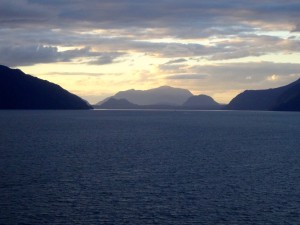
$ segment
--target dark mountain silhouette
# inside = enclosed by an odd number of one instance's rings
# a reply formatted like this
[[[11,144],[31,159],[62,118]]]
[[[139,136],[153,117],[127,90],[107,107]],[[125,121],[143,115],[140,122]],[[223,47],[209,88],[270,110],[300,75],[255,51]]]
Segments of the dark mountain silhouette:
[[[235,97],[224,109],[231,110],[288,110],[286,111],[293,110],[297,110],[297,107],[299,107],[299,101],[300,83],[300,79],[288,85],[272,89],[262,90],[247,90],[240,94]]]
[[[95,107],[93,108],[104,109],[170,109],[179,110],[190,109],[209,110],[213,110],[220,109],[222,106],[216,102],[210,97],[205,95],[201,95],[197,96],[193,96],[189,98],[188,99],[183,105],[170,105],[162,104],[144,105],[140,105],[132,103],[126,99],[121,99],[109,98],[105,100],[103,100],[101,104],[93,106]]]
[[[119,99],[126,99],[130,102],[134,104],[141,105],[182,105],[188,98],[192,96],[191,92],[185,89],[169,87],[170,86],[163,86],[161,87],[147,90],[141,91],[143,90],[135,90],[133,89],[125,91],[121,91],[114,95],[112,98]],[[98,103],[97,104],[97,105],[101,105],[105,100]]]
[[[211,97],[206,95],[200,95],[196,96],[192,96],[188,99],[187,100],[182,106],[186,108],[204,109],[208,110],[211,109],[220,109],[222,106],[218,103]]]
[[[183,109],[182,106],[170,105],[140,105],[134,104],[125,99],[119,99],[109,98],[100,105],[94,105],[94,108],[97,109],[147,109],[151,110],[156,109],[167,109],[165,110],[172,109],[179,109],[177,110]]]
[[[293,85],[283,93],[280,95],[276,102],[271,108],[271,110],[280,111],[300,111],[300,79],[293,84],[295,85]]]
[[[5,66],[0,65],[0,109],[90,109],[92,108],[88,103],[77,96],[70,93],[57,85],[41,79],[25,74],[19,69],[11,69]]]
[[[120,99],[110,98],[108,99],[96,108],[109,109],[138,109],[139,107],[139,105],[134,104],[125,99]]]

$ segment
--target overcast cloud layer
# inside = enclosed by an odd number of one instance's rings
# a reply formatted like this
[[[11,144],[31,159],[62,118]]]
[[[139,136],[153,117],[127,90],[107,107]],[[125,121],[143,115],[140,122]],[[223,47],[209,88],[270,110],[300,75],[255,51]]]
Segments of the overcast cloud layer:
[[[80,64],[86,66],[99,66],[99,74],[103,74],[100,66],[111,66],[111,74],[118,65],[133,67],[133,62],[143,55],[149,59],[149,64],[157,72],[146,72],[138,78],[134,77],[128,78],[136,81],[136,85],[142,81],[140,77],[149,82],[149,86],[160,83],[181,85],[196,90],[213,89],[213,85],[221,92],[222,84],[224,92],[244,88],[245,81],[252,88],[268,87],[278,80],[278,85],[285,82],[289,82],[300,76],[300,69],[297,61],[300,57],[300,0],[223,0],[213,1],[191,0],[153,0],[149,1],[133,0],[44,0],[0,0],[0,64],[15,67],[61,63]],[[137,67],[133,70],[142,73],[142,69]],[[123,71],[127,76],[132,72],[128,71]],[[153,82],[153,79],[160,79],[160,82]],[[92,73],[98,73],[98,71],[86,71]]]

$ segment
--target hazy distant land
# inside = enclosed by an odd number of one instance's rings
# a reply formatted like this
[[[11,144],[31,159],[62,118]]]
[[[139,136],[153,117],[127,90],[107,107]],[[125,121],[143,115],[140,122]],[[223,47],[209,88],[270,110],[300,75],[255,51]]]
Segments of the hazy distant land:
[[[102,109],[172,109],[181,110],[185,109],[196,110],[248,110],[271,111],[300,111],[300,79],[285,86],[264,90],[247,90],[233,98],[228,105],[222,105],[209,96],[205,95],[194,96],[189,90],[167,86],[164,86],[143,91],[131,89],[126,91],[121,91],[110,97],[97,103],[93,108]],[[21,70],[15,69],[11,69],[5,66],[0,66],[0,109],[91,109],[92,107],[88,102],[56,85],[50,82],[25,74]]]
[[[147,90],[144,91],[140,90],[131,90],[119,92],[113,96],[108,98],[94,106],[95,108],[106,109],[182,109],[215,110],[220,110],[223,106],[215,101],[210,97],[205,95],[201,95],[195,96],[188,90],[184,89],[165,86],[161,87]]]
[[[178,109],[213,110],[247,110],[270,111],[300,111],[300,79],[286,86],[264,90],[247,90],[233,98],[228,105],[222,105],[209,96],[205,95],[201,95],[195,96],[187,90],[178,88],[174,88],[166,86],[161,87],[144,91],[131,89],[132,90],[118,92],[117,94],[100,102],[93,107],[103,109]]]

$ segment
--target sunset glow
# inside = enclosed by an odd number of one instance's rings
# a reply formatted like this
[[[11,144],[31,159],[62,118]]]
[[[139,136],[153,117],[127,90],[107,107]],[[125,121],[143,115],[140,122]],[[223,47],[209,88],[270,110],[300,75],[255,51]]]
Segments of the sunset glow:
[[[118,0],[102,1],[57,1],[23,0],[18,1],[2,0],[0,6],[0,64],[22,69],[26,73],[51,81],[93,103],[97,102],[121,90],[133,89],[148,89],[164,85],[185,88],[196,94],[208,94],[221,103],[227,103],[237,94],[245,89],[256,89],[276,87],[289,83],[300,77],[300,2],[295,0],[257,1],[220,1],[214,2],[193,0],[151,1]]]

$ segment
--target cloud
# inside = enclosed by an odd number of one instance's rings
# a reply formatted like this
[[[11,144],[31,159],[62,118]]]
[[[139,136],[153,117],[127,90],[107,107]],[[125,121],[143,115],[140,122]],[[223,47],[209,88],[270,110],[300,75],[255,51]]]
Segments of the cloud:
[[[232,76],[240,77],[243,79],[246,77],[251,76],[252,78],[263,79],[267,76],[275,74],[279,76],[287,76],[291,74],[300,74],[300,64],[290,63],[285,63],[263,62],[249,62],[245,63],[221,63],[213,65],[196,66],[188,68],[192,71],[199,72],[199,71],[206,72],[209,74],[214,74],[214,76],[219,78],[223,77],[226,79]],[[228,79],[231,80],[233,79]]]
[[[91,67],[96,74],[82,74],[92,81],[88,84],[96,86],[94,94],[99,90],[98,84],[107,91],[121,87],[125,88],[140,87],[146,88],[166,82],[170,85],[183,86],[192,90],[206,90],[212,93],[235,93],[246,88],[257,89],[279,86],[290,82],[299,77],[300,69],[298,64],[276,62],[298,61],[300,49],[300,2],[296,0],[223,0],[214,1],[190,0],[153,0],[149,1],[133,0],[23,0],[1,0],[0,9],[0,63],[13,67],[36,64],[65,62],[75,66],[62,69],[73,71],[89,71]],[[58,75],[57,80],[63,80],[63,76],[80,75],[67,72],[52,73]],[[110,78],[111,74],[123,72],[117,79]],[[52,66],[42,69],[50,74]],[[92,65],[106,65],[103,69]],[[275,62],[257,62],[271,59]],[[34,70],[39,71],[38,64]],[[70,81],[68,76],[66,86]],[[103,80],[108,83],[103,86]],[[114,64],[121,63],[122,67]]]
[[[56,75],[61,76],[59,75],[68,76],[93,76],[91,77],[97,76],[95,77],[99,76],[103,76],[107,74],[100,73],[96,73],[84,72],[64,72],[50,71],[52,72],[42,73],[38,74],[41,76],[51,76]]]
[[[17,66],[27,66],[36,64],[41,63],[69,62],[75,59],[84,57],[90,59],[87,63],[94,64],[104,64],[113,63],[115,59],[124,54],[125,53],[107,52],[94,52],[89,48],[85,48],[75,49],[63,51],[59,51],[57,47],[50,46],[36,45],[31,45],[27,46],[16,46],[12,47],[10,46],[4,47],[0,47],[0,62],[5,65],[14,67]],[[96,61],[93,59],[96,58]]]
[[[31,45],[29,46],[14,46],[0,47],[0,62],[4,64],[5,65],[14,67],[15,66],[19,66],[30,65],[39,63],[43,63],[56,62],[59,60],[60,56],[56,47],[47,46]]]
[[[275,74],[272,75],[267,77],[267,80],[270,81],[277,81],[279,78],[279,76]]]
[[[187,69],[188,71],[187,65],[183,64],[162,64],[158,66],[159,71],[161,71],[163,73],[186,73]]]
[[[122,52],[130,52],[145,53],[155,57],[161,57],[170,58],[166,64],[173,64],[185,62],[183,57],[201,57],[210,60],[222,60],[235,59],[253,56],[260,56],[275,53],[296,53],[300,51],[300,40],[297,38],[284,38],[267,35],[247,34],[219,40],[211,43],[210,45],[206,45],[198,43],[181,43],[180,41],[166,42],[154,42],[150,40],[137,40],[133,37],[107,37],[106,31],[104,36],[97,34],[72,32],[68,32],[57,30],[41,30],[38,35],[22,29],[13,30],[9,29],[0,29],[0,34],[2,38],[0,41],[0,48],[18,48],[14,46],[30,46],[35,45],[56,47],[63,46],[78,48],[78,46],[92,46],[93,50],[97,52],[111,52],[115,53]],[[99,58],[92,60],[96,63],[103,64],[111,62],[115,62],[113,55],[102,55]],[[72,50],[72,55],[76,52]],[[41,62],[38,59],[37,63]]]
[[[180,72],[176,74],[176,69],[172,70],[163,70],[165,65],[160,66],[159,68],[162,74],[166,74],[166,79],[171,82],[180,81],[182,85],[188,85],[191,90],[199,89],[210,90],[224,90],[229,91],[233,89],[237,89],[241,90],[246,89],[261,89],[279,86],[295,81],[298,78],[300,78],[300,64],[292,63],[257,62],[248,62],[246,63],[221,63],[210,65],[188,66],[180,67]],[[167,74],[175,73],[171,75]]]
[[[170,32],[183,31],[176,34],[183,36],[187,36],[186,31],[199,30],[210,35],[215,34],[220,34],[227,32],[228,28],[235,29],[236,32],[243,32],[254,26],[264,26],[268,24],[273,27],[285,23],[296,26],[300,18],[299,12],[300,4],[298,0],[277,0],[273,1],[265,0],[243,0],[239,1],[235,0],[206,1],[192,0],[188,0],[184,1],[180,0],[164,1],[160,0],[144,1],[130,0],[118,0],[102,1],[92,0],[86,1],[82,0],[68,1],[19,0],[19,1],[2,0],[0,8],[1,21],[8,22],[20,26],[31,23],[47,24],[53,27],[86,27],[87,29],[96,28],[110,29],[115,28],[131,28],[135,27],[142,28],[168,28]],[[201,36],[201,32],[195,32]]]
[[[219,51],[214,54],[209,58],[212,60],[221,60],[242,58],[250,56],[259,56],[268,54],[273,53],[291,53],[300,51],[300,41],[296,39],[283,38],[266,35],[259,35],[250,34],[246,35],[242,35],[238,37],[235,37],[230,40],[221,41],[217,45]]]
[[[275,31],[299,31],[300,9],[300,2],[296,0],[277,0],[273,1],[265,0],[242,1],[232,0],[209,1],[189,0],[184,1],[180,0],[165,1],[161,0],[146,1],[128,0],[121,1],[117,0],[104,1],[92,0],[88,1],[80,0],[72,1],[54,0],[50,1],[38,0],[22,0],[16,1],[2,0],[0,6],[0,48],[13,48],[17,51],[18,46],[26,46],[39,45],[52,47],[44,50],[42,59],[33,60],[36,53],[30,55],[31,61],[27,63],[24,58],[19,65],[41,63],[45,62],[70,61],[73,57],[68,57],[65,51],[65,57],[58,57],[61,53],[55,52],[55,47],[66,46],[80,49],[86,46],[91,46],[96,52],[136,52],[149,54],[154,57],[170,58],[169,63],[181,63],[178,58],[198,56],[210,60],[223,60],[243,58],[251,56],[261,56],[272,53],[291,53],[300,51],[300,38],[288,39],[279,35]],[[92,59],[81,61],[99,65],[116,62],[116,57],[111,53],[96,56]],[[152,42],[152,38],[159,40],[164,38],[174,40],[169,42],[163,41]],[[267,35],[260,35],[270,31],[274,32]],[[7,64],[16,64],[14,61]],[[200,41],[206,39],[205,43]],[[298,36],[297,32],[292,33]]]
[[[172,64],[176,64],[186,62],[187,60],[183,58],[181,58],[179,59],[171,60],[165,63],[166,65],[170,64],[168,65]]]
[[[193,80],[204,79],[208,76],[207,75],[197,74],[177,74],[173,75],[170,75],[165,78],[167,79],[182,80]]]
[[[107,52],[109,53],[102,53],[101,56],[99,56],[94,60],[89,61],[88,64],[95,65],[103,65],[115,63],[119,62],[115,59],[119,58],[119,57],[124,55],[126,53],[111,52]]]
[[[180,0],[167,1],[163,0],[144,1],[132,0],[100,0],[80,0],[72,1],[54,0],[50,1],[38,0],[22,0],[16,1],[2,0],[0,6],[0,57],[1,63],[13,66],[32,65],[40,63],[73,62],[78,58],[77,63],[104,65],[118,62],[124,54],[144,53],[154,58],[164,58],[167,64],[161,66],[161,70],[175,70],[177,64],[182,64],[177,68],[183,70],[185,65],[190,63],[184,58],[197,57],[202,60],[229,60],[271,54],[281,54],[298,53],[300,49],[300,38],[297,32],[292,33],[296,38],[287,38],[279,32],[299,31],[300,11],[300,2],[296,0],[255,0],[251,1],[245,0],[222,0],[218,1]],[[73,50],[59,51],[60,47],[71,47]]]
[[[208,74],[207,78],[202,81],[203,86],[204,85],[217,87],[221,89],[226,89],[230,90],[234,87],[236,89],[262,89],[284,85],[294,81],[300,77],[300,64],[292,63],[285,63],[263,62],[250,62],[246,63],[223,63],[212,65],[198,66],[190,67],[185,73],[191,73]]]
[[[55,14],[44,6],[42,5],[33,4],[28,1],[24,0],[13,1],[9,0],[1,0],[0,9],[0,23],[3,28],[7,28],[34,27],[36,28],[46,24],[51,24],[51,18],[55,18]]]
[[[290,32],[299,32],[300,30],[300,24],[299,23],[295,25],[293,30]]]

